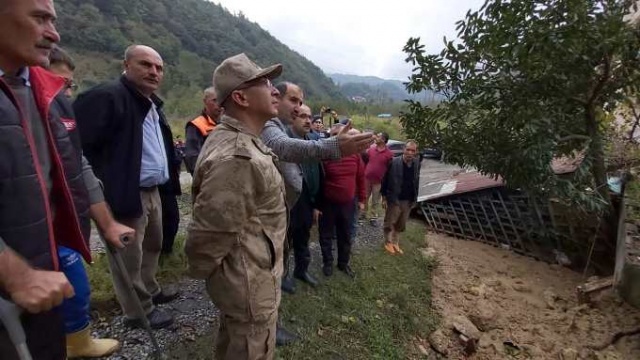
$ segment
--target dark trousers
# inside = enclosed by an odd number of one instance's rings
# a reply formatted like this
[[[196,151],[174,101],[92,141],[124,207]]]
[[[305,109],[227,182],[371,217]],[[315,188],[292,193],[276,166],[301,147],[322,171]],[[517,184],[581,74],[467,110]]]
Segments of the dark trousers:
[[[173,246],[178,229],[180,220],[179,208],[178,207],[177,196],[173,194],[168,194],[160,191],[160,195],[162,207],[162,230],[163,234],[162,249],[162,253],[171,253],[173,249]]]
[[[287,236],[291,240],[295,259],[294,275],[299,275],[307,272],[311,259],[309,247],[310,230],[313,224],[313,207],[304,193],[298,200],[290,212],[290,223]]]
[[[29,314],[25,314],[21,316],[21,322],[26,334],[27,345],[31,353],[33,359],[40,360],[62,360],[66,359],[65,333],[62,317],[59,311],[59,307],[54,310],[35,315]],[[19,360],[18,355],[6,331],[0,322],[0,359],[5,360]]]
[[[344,204],[326,203],[322,208],[322,214],[319,227],[320,242],[324,264],[333,264],[333,236],[336,235],[337,240],[338,266],[340,267],[348,265],[351,251],[351,241],[352,223],[354,211],[353,202],[350,201]]]

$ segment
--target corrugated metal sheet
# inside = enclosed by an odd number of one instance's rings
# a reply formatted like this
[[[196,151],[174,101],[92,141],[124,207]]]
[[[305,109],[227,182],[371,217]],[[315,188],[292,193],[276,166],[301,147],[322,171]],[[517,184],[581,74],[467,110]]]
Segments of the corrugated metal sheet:
[[[418,197],[418,202],[436,199],[447,196],[497,187],[505,185],[502,179],[495,180],[491,178],[482,175],[475,171],[456,174],[452,178],[428,183],[422,186],[421,191],[422,196]]]
[[[420,194],[418,198],[418,202],[432,200],[452,195],[465,193],[503,186],[504,182],[501,178],[493,179],[482,175],[476,171],[465,172],[461,170],[452,174],[442,173],[448,177],[441,179],[433,179],[425,184],[421,185]],[[575,157],[568,157],[555,159],[552,163],[552,167],[555,173],[559,175],[571,173],[575,171],[582,161],[584,157],[582,154]]]

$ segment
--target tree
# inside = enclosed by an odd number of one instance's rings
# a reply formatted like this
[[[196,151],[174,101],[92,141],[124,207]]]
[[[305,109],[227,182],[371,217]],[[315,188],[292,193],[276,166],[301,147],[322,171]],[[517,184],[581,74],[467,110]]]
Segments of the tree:
[[[426,107],[415,101],[409,101],[409,111],[401,117],[408,134],[424,141],[439,135],[449,160],[463,166],[471,166],[488,175],[503,177],[510,186],[536,193],[554,193],[592,210],[610,211],[611,207],[607,183],[603,138],[603,114],[612,110],[630,90],[636,91],[640,81],[639,68],[640,31],[623,19],[635,1],[611,0],[487,0],[479,11],[467,13],[465,19],[456,23],[458,32],[456,41],[444,40],[446,47],[438,54],[426,54],[419,38],[410,38],[404,48],[414,69],[407,86],[410,93],[428,89],[443,95],[445,99],[436,106]],[[573,156],[584,153],[584,160],[571,182],[556,177],[551,168],[552,159],[562,156]]]

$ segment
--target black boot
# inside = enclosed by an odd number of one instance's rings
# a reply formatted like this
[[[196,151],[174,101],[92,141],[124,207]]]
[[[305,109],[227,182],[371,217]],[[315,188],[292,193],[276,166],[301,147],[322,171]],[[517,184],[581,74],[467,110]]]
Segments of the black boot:
[[[281,284],[281,290],[289,294],[294,294],[295,292],[295,283],[292,277],[290,276],[285,276],[287,277],[283,277]]]
[[[331,263],[328,263],[324,264],[322,269],[323,273],[326,277],[328,277],[332,276],[333,272],[333,266]]]
[[[299,340],[299,336],[287,330],[279,325],[277,326],[276,337],[276,346],[285,346],[290,344]]]
[[[314,288],[318,286],[318,280],[306,271],[302,272],[294,272],[294,277],[297,279],[306,283],[312,287],[314,287]]]

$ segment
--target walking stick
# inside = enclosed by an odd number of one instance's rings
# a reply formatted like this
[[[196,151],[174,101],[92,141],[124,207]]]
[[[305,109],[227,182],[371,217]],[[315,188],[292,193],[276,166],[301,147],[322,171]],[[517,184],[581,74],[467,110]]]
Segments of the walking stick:
[[[129,275],[120,253],[117,248],[113,247],[110,243],[104,241],[107,249],[113,258],[118,269],[121,274],[133,300],[135,308],[136,315],[142,322],[143,328],[151,340],[154,350],[153,357],[159,360],[164,359],[165,357],[151,328],[150,325],[138,296],[136,292],[132,281]],[[130,237],[127,235],[123,235],[120,240],[126,245],[130,242]]]
[[[21,325],[20,315],[22,311],[17,305],[1,297],[0,298],[0,319],[8,333],[11,340],[19,356],[20,360],[32,360],[32,357],[26,343],[26,338],[23,326]]]

